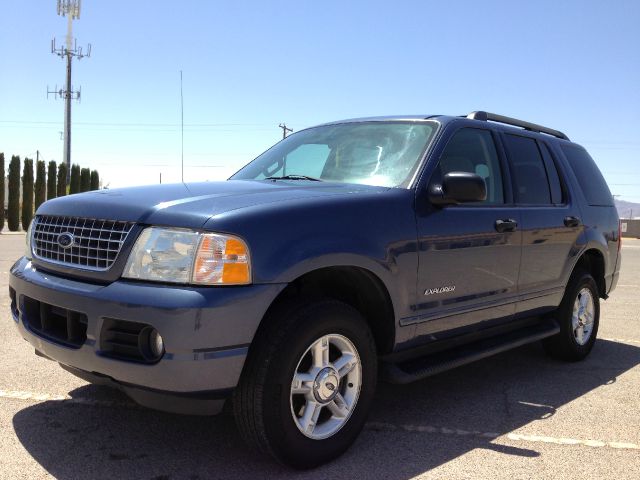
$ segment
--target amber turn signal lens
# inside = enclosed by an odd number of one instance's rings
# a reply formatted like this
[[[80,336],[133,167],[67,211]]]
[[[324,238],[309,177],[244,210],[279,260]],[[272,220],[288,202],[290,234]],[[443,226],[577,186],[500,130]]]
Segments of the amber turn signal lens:
[[[251,276],[249,254],[246,244],[240,238],[219,234],[203,234],[195,259],[192,279],[193,283],[202,284],[233,285],[238,285],[251,283]]]

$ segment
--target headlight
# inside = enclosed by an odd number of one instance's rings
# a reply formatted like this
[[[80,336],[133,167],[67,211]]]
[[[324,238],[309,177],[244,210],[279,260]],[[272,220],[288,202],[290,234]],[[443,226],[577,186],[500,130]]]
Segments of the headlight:
[[[208,285],[234,285],[247,284],[251,282],[250,262],[248,249],[244,241],[236,237],[222,234],[204,233],[187,230],[149,227],[139,236],[129,257],[123,276],[127,278],[185,284],[190,283]]]
[[[30,260],[32,259],[32,232],[34,220],[33,219],[30,223],[26,233],[26,242],[25,257]]]

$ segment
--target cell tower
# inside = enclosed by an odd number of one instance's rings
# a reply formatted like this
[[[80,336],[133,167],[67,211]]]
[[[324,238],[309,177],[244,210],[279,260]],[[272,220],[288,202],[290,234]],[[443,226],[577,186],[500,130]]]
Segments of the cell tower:
[[[57,14],[67,18],[67,32],[65,45],[57,48],[55,37],[51,43],[51,52],[63,58],[66,58],[66,80],[65,87],[51,91],[47,91],[48,94],[54,94],[56,99],[62,97],[65,101],[65,109],[63,143],[63,160],[66,164],[67,168],[67,185],[69,182],[71,167],[71,100],[74,99],[80,101],[81,93],[80,89],[74,90],[71,82],[72,74],[72,60],[75,56],[78,60],[84,57],[89,57],[91,53],[91,45],[89,43],[85,54],[82,47],[77,47],[76,42],[72,34],[72,23],[74,19],[80,19],[81,0],[57,0]]]

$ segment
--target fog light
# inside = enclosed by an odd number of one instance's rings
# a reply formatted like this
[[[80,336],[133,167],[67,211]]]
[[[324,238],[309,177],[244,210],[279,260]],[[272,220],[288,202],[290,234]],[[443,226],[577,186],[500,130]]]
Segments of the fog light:
[[[152,327],[147,327],[140,333],[141,349],[147,361],[154,362],[160,360],[164,353],[164,342],[158,331]]]
[[[161,336],[157,330],[153,329],[150,335],[150,345],[152,354],[159,359],[164,353],[164,344],[163,340]]]

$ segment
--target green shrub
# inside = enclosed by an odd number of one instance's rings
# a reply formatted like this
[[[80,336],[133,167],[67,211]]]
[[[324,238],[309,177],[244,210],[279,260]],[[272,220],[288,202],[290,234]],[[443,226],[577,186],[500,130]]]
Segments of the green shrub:
[[[80,192],[80,167],[75,164],[71,166],[71,170],[69,190],[69,194],[75,194]]]
[[[18,231],[20,227],[20,156],[13,156],[9,165],[8,201],[8,226],[11,231]]]
[[[22,182],[22,218],[21,216],[23,230],[27,230],[33,217],[34,197],[34,184],[33,163],[32,159],[25,158],[24,162]]]
[[[67,169],[66,165],[63,161],[58,167],[57,190],[57,197],[67,196]]]
[[[5,216],[5,172],[4,157],[4,153],[0,152],[0,232],[4,228]]]
[[[44,161],[37,161],[36,168],[35,193],[35,198],[34,211],[37,211],[38,207],[46,200],[46,166]]]
[[[89,168],[82,168],[81,170],[80,181],[80,192],[86,192],[90,190],[91,188],[91,172]]]
[[[97,170],[92,170],[91,173],[91,182],[90,180],[91,186],[90,190],[97,190],[101,187],[100,186],[99,174]]]
[[[57,167],[56,162],[52,160],[48,163],[47,184],[47,200],[51,199],[56,198],[57,188],[56,181],[57,175],[56,177]]]

